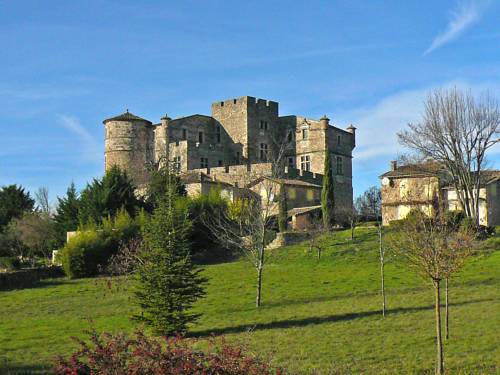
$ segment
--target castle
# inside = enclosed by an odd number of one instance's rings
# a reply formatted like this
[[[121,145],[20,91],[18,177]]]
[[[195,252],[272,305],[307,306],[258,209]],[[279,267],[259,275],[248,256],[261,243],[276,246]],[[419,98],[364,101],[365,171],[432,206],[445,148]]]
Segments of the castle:
[[[256,177],[269,176],[278,155],[284,160],[284,178],[292,184],[299,181],[320,187],[327,153],[331,155],[336,206],[352,207],[352,151],[355,146],[355,127],[351,126],[344,130],[331,125],[327,116],[315,120],[296,115],[280,116],[277,102],[246,96],[238,98],[212,103],[211,116],[196,114],[175,119],[165,116],[156,124],[127,112],[103,121],[105,128],[105,170],[116,164],[126,171],[138,187],[148,182],[148,165],[154,165],[168,159],[186,180],[191,182],[216,181],[241,188],[249,176]]]

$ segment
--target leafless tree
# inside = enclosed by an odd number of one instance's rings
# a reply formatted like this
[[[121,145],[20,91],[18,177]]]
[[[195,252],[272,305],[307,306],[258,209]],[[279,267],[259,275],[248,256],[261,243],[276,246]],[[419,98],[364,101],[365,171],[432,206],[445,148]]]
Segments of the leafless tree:
[[[51,212],[51,208],[49,200],[49,193],[48,188],[44,187],[40,187],[35,193],[35,200],[39,211],[45,214],[50,215]]]
[[[436,335],[436,348],[437,352],[436,365],[436,374],[444,374],[444,357],[442,341],[441,312],[441,282],[457,272],[462,266],[471,253],[475,237],[469,229],[452,225],[439,213],[431,218],[424,211],[415,210],[405,221],[404,227],[397,234],[393,234],[390,241],[392,249],[399,258],[403,259],[421,276],[432,284],[434,291],[434,295]]]
[[[328,230],[324,225],[323,219],[319,216],[312,220],[308,231],[310,236],[309,239],[309,251],[311,254],[315,252],[319,262],[321,259],[321,257],[325,247],[325,243],[321,240],[322,234],[329,233],[333,233]]]
[[[377,233],[378,237],[380,277],[382,302],[382,314],[385,318],[386,312],[386,304],[385,281],[385,249],[383,245],[381,214],[381,190],[374,186],[364,192],[362,196],[358,197],[355,204],[361,216],[367,219],[374,219],[376,222]]]
[[[266,248],[272,237],[272,228],[276,226],[276,220],[279,209],[279,194],[281,183],[284,173],[284,161],[288,144],[284,143],[276,143],[271,151],[265,156],[265,160],[273,165],[271,176],[248,176],[245,183],[246,191],[245,195],[231,204],[227,211],[222,211],[214,216],[204,215],[203,221],[221,245],[227,248],[246,255],[257,272],[256,297],[256,307],[260,307],[262,298],[262,283],[264,267],[267,259]]]
[[[35,264],[35,256],[42,256],[47,259],[50,259],[49,241],[52,234],[52,224],[48,214],[41,212],[27,212],[20,218],[14,219],[10,230],[12,230],[15,235],[25,246],[28,251],[27,256],[34,267]],[[19,254],[22,256],[25,254]]]
[[[355,230],[358,225],[361,218],[360,213],[356,206],[352,205],[353,206],[342,206],[337,208],[336,213],[336,220],[341,223],[349,225],[350,231],[350,237],[351,241],[355,241]]]
[[[500,126],[500,111],[498,102],[487,93],[477,99],[469,92],[464,93],[456,88],[449,90],[436,90],[429,95],[425,104],[425,112],[421,123],[409,124],[409,129],[398,133],[399,142],[414,151],[423,158],[431,159],[442,164],[449,173],[459,201],[465,214],[479,224],[479,196],[481,173],[486,167],[486,153],[494,145],[499,142]]]

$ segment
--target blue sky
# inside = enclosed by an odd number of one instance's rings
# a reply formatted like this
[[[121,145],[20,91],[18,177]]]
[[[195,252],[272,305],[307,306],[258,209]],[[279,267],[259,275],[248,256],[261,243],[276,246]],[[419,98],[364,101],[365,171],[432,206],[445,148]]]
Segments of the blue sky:
[[[0,185],[18,183],[33,191],[42,186],[48,186],[52,199],[63,194],[72,180],[81,188],[92,178],[103,174],[103,119],[121,113],[127,108],[136,114],[157,122],[164,113],[174,117],[195,113],[210,114],[210,102],[246,95],[280,101],[280,114],[299,114],[314,118],[327,114],[336,126],[345,127],[352,122],[358,129],[357,147],[354,153],[354,189],[356,195],[378,182],[377,176],[386,170],[388,161],[404,150],[398,145],[395,134],[408,123],[419,119],[426,94],[432,88],[454,86],[470,89],[477,94],[487,89],[500,100],[500,0],[312,1],[108,1],[0,1]],[[500,168],[500,151],[498,146],[490,155],[492,166]]]

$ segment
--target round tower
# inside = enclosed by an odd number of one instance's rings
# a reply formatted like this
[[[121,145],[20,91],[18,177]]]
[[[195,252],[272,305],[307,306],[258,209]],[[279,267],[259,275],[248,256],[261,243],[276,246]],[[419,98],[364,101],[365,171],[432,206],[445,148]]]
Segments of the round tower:
[[[153,126],[151,122],[140,117],[134,115],[128,111],[118,116],[107,119],[103,121],[105,128],[105,171],[109,170],[112,166],[116,165],[126,172],[138,188],[142,187],[148,180],[149,176],[148,170],[153,160],[153,149],[154,137]]]
[[[154,155],[155,163],[159,166],[163,166],[168,165],[169,157],[169,137],[168,133],[169,131],[168,127],[171,120],[166,114],[161,118],[161,123],[155,127],[154,132],[155,146]]]

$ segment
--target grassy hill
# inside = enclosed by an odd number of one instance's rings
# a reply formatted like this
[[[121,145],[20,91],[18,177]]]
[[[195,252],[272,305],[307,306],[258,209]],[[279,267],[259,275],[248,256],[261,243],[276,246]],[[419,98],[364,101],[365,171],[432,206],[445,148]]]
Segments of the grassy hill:
[[[192,329],[196,335],[224,334],[228,340],[244,344],[251,351],[289,369],[293,373],[364,373],[368,374],[433,372],[434,348],[433,293],[430,287],[401,265],[390,260],[386,270],[388,316],[383,319],[380,313],[379,276],[376,235],[373,229],[359,227],[355,243],[348,240],[348,230],[322,238],[327,248],[319,262],[306,244],[287,247],[275,250],[264,271],[263,305],[258,311],[254,306],[255,271],[245,260],[206,266],[204,271],[210,280],[207,297],[198,304],[197,310],[204,315]],[[97,329],[106,331],[133,330],[135,326],[128,318],[133,310],[129,293],[125,290],[109,291],[102,279],[64,280],[65,279],[43,281],[35,288],[4,292],[0,292],[0,370],[36,370],[49,366],[54,355],[70,353],[75,346],[69,337],[82,335],[83,330],[90,327],[89,317]],[[455,373],[500,373],[500,352],[498,328],[500,324],[500,251],[472,259],[462,273],[451,284],[450,341],[445,344],[446,366]],[[500,238],[496,236],[483,244],[485,248],[500,250]]]

